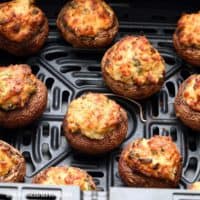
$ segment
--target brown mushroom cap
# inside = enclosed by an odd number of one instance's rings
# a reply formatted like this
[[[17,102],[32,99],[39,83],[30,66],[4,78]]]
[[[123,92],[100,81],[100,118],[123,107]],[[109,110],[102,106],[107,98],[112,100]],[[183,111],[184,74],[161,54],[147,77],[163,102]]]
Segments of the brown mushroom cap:
[[[100,140],[92,139],[88,138],[80,133],[77,133],[75,134],[68,131],[67,121],[65,120],[63,124],[65,135],[70,145],[75,149],[81,152],[92,155],[96,155],[105,153],[110,151],[116,148],[122,143],[126,136],[128,127],[128,123],[126,114],[124,112],[123,118],[124,118],[122,122],[111,132],[107,134],[106,134],[104,138]]]
[[[8,52],[17,56],[24,56],[28,55],[33,54],[39,51],[44,44],[48,36],[49,29],[47,17],[45,15],[39,8],[35,6],[33,0],[13,0],[13,1],[0,4],[0,48]]]
[[[200,129],[200,114],[199,112],[192,109],[188,105],[184,99],[183,94],[184,91],[188,80],[192,79],[196,77],[196,75],[192,75],[188,78],[180,85],[177,96],[176,95],[174,106],[176,114],[177,117],[187,126],[194,130],[199,131]]]
[[[173,43],[177,53],[179,54],[181,58],[182,58],[186,61],[194,66],[200,66],[200,49],[195,48],[193,47],[183,48],[183,47],[179,42],[179,41],[178,37],[176,33],[174,33],[173,38]]]
[[[174,154],[178,155],[177,156],[177,159],[179,159],[175,161],[178,162],[177,169],[176,175],[174,180],[169,180],[160,176],[161,177],[155,177],[152,172],[152,175],[151,172],[151,168],[148,169],[148,175],[146,175],[147,171],[145,172],[143,171],[144,169],[141,163],[140,163],[142,160],[138,162],[136,157],[134,159],[135,154],[131,159],[133,159],[137,164],[137,165],[130,167],[127,160],[127,155],[130,151],[131,150],[134,143],[138,141],[139,140],[136,140],[132,143],[126,146],[124,150],[122,152],[120,156],[118,168],[119,170],[119,174],[125,184],[129,186],[140,187],[164,188],[170,188],[177,187],[178,184],[181,177],[182,165],[182,160],[180,155],[176,149],[174,145],[170,145],[172,144],[168,138],[169,137],[162,136],[155,136],[158,137],[164,137],[163,139],[168,143],[168,147],[165,148],[171,147],[169,148],[171,148],[170,152],[173,148]],[[151,159],[150,160],[150,156],[148,160],[144,160],[144,164],[148,164],[148,163]],[[154,145],[154,152],[157,147],[156,142]],[[159,141],[159,138],[155,139]]]
[[[39,80],[37,80],[37,89],[35,94],[33,94],[29,101],[22,109],[18,109],[11,111],[6,111],[0,110],[0,125],[7,128],[15,128],[28,125],[38,118],[44,111],[46,107],[47,101],[47,89],[45,85]]]
[[[158,52],[151,45],[148,41],[146,37],[142,36],[138,37],[132,36],[126,36],[119,41],[110,48],[106,52],[103,57],[101,64],[102,74],[106,84],[114,93],[133,99],[144,99],[159,91],[164,83],[165,72],[165,68],[164,61]]]
[[[108,12],[106,11],[107,9],[113,11],[104,1],[100,0],[91,0],[81,1],[72,0],[68,2],[67,2],[60,12],[57,19],[57,26],[65,40],[67,41],[75,47],[97,48],[105,47],[111,43],[118,32],[119,24],[118,20],[115,14],[114,15],[113,19],[112,24],[113,25],[108,28],[104,28],[102,27],[100,31],[98,31],[93,35],[91,37],[88,30],[91,29],[93,30],[93,28],[90,24],[90,27],[85,26],[86,31],[85,31],[84,35],[78,34],[77,35],[76,30],[79,30],[79,23],[77,23],[77,27],[73,28],[68,26],[68,21],[69,17],[65,17],[71,7],[73,7],[73,9],[77,9],[72,6],[77,5],[82,6],[86,4],[87,2],[92,4],[88,4],[90,5],[104,5],[105,12],[104,14],[100,13],[97,17],[101,18],[105,17]],[[80,13],[79,11],[80,18],[83,17],[88,16],[84,13]],[[93,11],[97,12],[97,9],[93,9]],[[81,27],[85,25],[81,22]],[[86,9],[92,9],[90,6]],[[92,11],[90,10],[89,14],[92,14]],[[96,23],[96,21],[93,22]]]

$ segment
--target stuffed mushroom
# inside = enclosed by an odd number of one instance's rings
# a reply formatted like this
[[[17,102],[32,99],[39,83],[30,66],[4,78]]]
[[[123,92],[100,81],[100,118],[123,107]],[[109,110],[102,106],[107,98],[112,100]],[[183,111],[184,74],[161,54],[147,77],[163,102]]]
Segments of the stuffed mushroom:
[[[178,54],[186,61],[191,64],[195,66],[200,66],[200,13],[193,13],[191,14],[185,14],[179,19],[176,30],[174,34],[173,39],[174,46]]]
[[[114,12],[111,8],[105,1],[101,0],[71,0],[64,6],[58,16],[57,21],[57,25],[63,36],[65,40],[71,44],[76,47],[97,48],[105,47],[111,43],[118,32],[118,28],[119,24],[116,16]]]
[[[53,185],[74,185],[79,186],[82,191],[88,191],[95,190],[96,188],[96,186],[91,176],[85,171],[81,169],[73,167],[57,166],[59,167],[51,167],[46,169],[42,171],[33,178],[32,183],[38,184]]]
[[[102,94],[96,93],[89,93],[85,94],[71,102],[64,120],[63,127],[66,137],[69,143],[73,148],[78,150],[83,153],[96,155],[97,154],[102,154],[112,150],[117,147],[122,143],[126,136],[128,127],[128,122],[127,115],[123,108],[114,101]]]
[[[149,42],[146,37],[142,36],[126,36],[115,44],[114,46],[107,50],[102,60],[101,66],[104,79],[109,88],[115,93],[134,99],[142,99],[146,98],[159,91],[164,83],[165,73],[165,63],[163,59],[158,52]]]
[[[8,52],[17,56],[24,56],[32,54],[38,52],[45,42],[47,38],[48,34],[48,21],[45,15],[39,8],[34,5],[34,0],[13,0],[13,1],[2,3],[0,5],[0,48]]]
[[[176,116],[187,126],[194,130],[199,131],[200,131],[200,84],[200,75],[196,74],[195,74],[193,75],[192,75],[183,82],[180,87],[177,95],[175,99],[175,108]]]
[[[45,85],[38,79],[32,74],[31,69],[28,65],[23,64],[19,65],[11,65],[7,67],[0,67],[0,125],[4,127],[10,128],[14,128],[24,126],[29,124],[38,118],[42,114],[46,107],[47,101],[47,89]]]
[[[0,182],[21,182],[25,179],[24,178],[26,171],[26,169],[25,160],[21,153],[16,149],[7,143],[1,140],[0,141]]]
[[[137,139],[131,143],[125,148],[121,154],[119,162],[119,172],[120,176],[125,184],[129,186],[138,187],[168,188],[172,188],[177,187],[181,177],[182,169],[182,158],[175,144],[170,137],[162,136],[155,136],[149,139]]]

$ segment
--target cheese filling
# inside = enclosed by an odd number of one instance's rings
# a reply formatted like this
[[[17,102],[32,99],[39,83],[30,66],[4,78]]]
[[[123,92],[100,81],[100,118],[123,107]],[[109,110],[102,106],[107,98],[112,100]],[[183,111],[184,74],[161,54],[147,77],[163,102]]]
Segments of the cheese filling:
[[[142,86],[140,85],[157,84],[164,76],[165,70],[165,66],[164,62],[162,58],[156,49],[154,49],[145,37],[139,37],[127,36],[114,45],[109,51],[106,58],[105,67],[106,72],[115,80],[128,84],[133,85],[137,85]]]
[[[173,181],[176,177],[178,168],[177,163],[180,162],[180,158],[179,153],[177,156],[177,152],[175,144],[174,143],[173,145],[171,140],[166,141],[166,138],[164,139],[160,137],[152,137],[154,138],[148,140],[146,139],[136,140],[133,144],[129,151],[126,155],[127,162],[129,166],[130,167],[138,170],[142,173],[148,176],[152,176],[156,178],[161,178]]]
[[[15,157],[10,158],[3,150],[0,150],[0,176],[4,176],[8,174],[11,169],[12,171],[13,166],[14,168],[16,164],[17,163],[15,159],[13,158]]]
[[[33,5],[34,0],[14,0],[12,1],[0,4],[0,32],[3,36],[4,37],[10,41],[16,42],[19,43],[23,42],[25,43],[30,40],[38,34],[41,30],[40,31],[43,21],[44,23],[44,15],[39,8],[38,8]]]
[[[80,186],[80,187],[82,191],[87,190],[94,190],[95,188],[95,186],[93,182],[91,177],[85,172],[82,170],[76,168],[70,167],[53,167],[48,170],[44,178],[44,180],[42,180],[42,184],[51,185],[73,185]]]
[[[196,13],[194,14],[186,14],[183,16],[181,18],[178,22],[178,24],[176,32],[178,35],[179,43],[185,47],[192,47],[200,49],[200,13]]]
[[[192,184],[191,184],[189,188],[191,190],[200,190],[200,182],[196,182]]]
[[[192,109],[196,111],[200,112],[200,75],[195,75],[197,76],[192,76],[195,78],[188,79],[186,82],[186,83],[183,93],[183,97],[188,106]]]
[[[70,6],[66,11],[64,15],[64,20],[69,28],[74,31],[77,36],[91,36],[89,37],[95,36],[100,32],[104,30],[106,30],[112,27],[114,22],[114,13],[112,10],[104,1],[100,0],[73,0],[70,4]]]
[[[17,66],[5,67],[1,67],[0,70],[0,108],[6,111],[13,110],[15,109],[24,107],[26,103],[27,103],[33,93],[34,94],[36,91],[36,80],[35,76],[31,74],[31,70],[20,66],[15,65]]]
[[[119,105],[102,94],[89,93],[87,94],[82,96],[71,103],[68,109],[67,120],[68,127],[70,132],[75,133],[79,132],[89,138],[93,139],[97,139],[99,140],[104,138],[106,134],[110,132],[115,128],[117,124],[121,122],[121,109]]]

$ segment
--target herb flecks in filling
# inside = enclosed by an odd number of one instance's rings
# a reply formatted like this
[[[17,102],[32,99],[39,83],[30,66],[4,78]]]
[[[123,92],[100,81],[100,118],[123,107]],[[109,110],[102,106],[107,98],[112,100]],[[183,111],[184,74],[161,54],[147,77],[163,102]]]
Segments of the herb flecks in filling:
[[[160,55],[157,50],[153,48],[149,42],[144,36],[136,37],[131,36],[127,36],[114,45],[108,52],[107,54],[105,68],[106,71],[114,80],[122,82],[126,84],[142,86],[142,85],[157,84],[163,79],[165,71],[165,64],[163,59]]]
[[[6,111],[9,111],[24,107],[28,102],[31,97],[36,91],[36,78],[31,72],[30,68],[27,66],[17,65],[13,65],[15,66],[5,67],[1,67],[0,70],[0,108]]]

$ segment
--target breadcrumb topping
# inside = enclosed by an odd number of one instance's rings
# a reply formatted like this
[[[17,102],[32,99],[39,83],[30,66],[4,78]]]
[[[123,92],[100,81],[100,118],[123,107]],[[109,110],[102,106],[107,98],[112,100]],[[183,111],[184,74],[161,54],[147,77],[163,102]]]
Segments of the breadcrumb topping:
[[[95,36],[100,32],[104,30],[110,29],[113,26],[114,22],[114,13],[110,6],[109,6],[102,0],[74,0],[69,3],[69,7],[65,10],[63,18],[63,22],[78,36],[83,36],[90,37]]]
[[[44,15],[41,10],[33,5],[33,0],[14,0],[9,2],[3,3],[0,4],[0,34],[7,39],[11,40],[10,41],[19,43],[28,41],[37,35],[42,30],[40,30],[45,20]],[[22,45],[24,44],[19,44]]]
[[[70,132],[75,133],[79,132],[89,138],[93,139],[97,139],[99,140],[104,138],[106,134],[107,134],[113,130],[119,123],[121,123],[122,118],[121,113],[121,107],[116,103],[102,94],[93,93],[89,93],[85,95],[83,95],[75,100],[73,100],[69,106],[67,115],[66,120],[67,120],[68,128]]]
[[[128,165],[131,169],[150,177],[159,178],[171,181],[174,181],[176,178],[179,166],[181,161],[181,157],[179,152],[176,146],[173,142],[170,137],[162,136],[155,136],[149,139],[138,139],[133,142],[131,147],[130,148],[127,152],[125,156],[126,161]]]
[[[87,174],[84,170],[78,169],[80,168],[68,167],[61,166],[59,167],[52,167],[47,169],[36,176],[37,177],[37,181],[36,183],[48,185],[73,185],[80,186],[80,187],[82,191],[87,190],[95,190],[96,188],[91,176]]]
[[[31,72],[31,70],[29,66],[25,65],[12,65],[8,67],[0,67],[0,108],[1,108],[6,111],[13,110],[19,108],[23,108],[30,98],[36,91],[36,78]]]
[[[186,83],[183,93],[183,97],[188,106],[192,109],[196,111],[200,111],[200,75],[194,75],[186,81]]]
[[[164,61],[158,52],[149,42],[146,37],[142,36],[137,37],[133,36],[127,36],[115,44],[112,48],[108,50],[105,60],[105,70],[114,80],[122,82],[127,84],[140,86],[144,85],[153,84],[157,84],[164,77],[165,71],[165,65]]]

